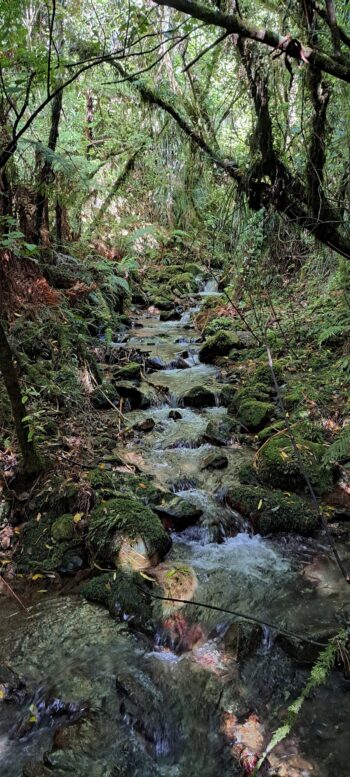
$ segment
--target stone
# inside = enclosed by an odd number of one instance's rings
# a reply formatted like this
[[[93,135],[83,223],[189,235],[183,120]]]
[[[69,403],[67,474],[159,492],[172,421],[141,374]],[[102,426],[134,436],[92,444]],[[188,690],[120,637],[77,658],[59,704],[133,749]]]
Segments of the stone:
[[[127,571],[119,569],[112,573],[101,574],[84,584],[80,590],[81,595],[88,600],[105,606],[113,617],[122,622],[128,622],[135,627],[149,625],[152,618],[152,610],[150,598],[144,595],[140,589],[145,589],[145,579],[137,572]]]
[[[226,455],[215,451],[208,454],[205,459],[202,465],[201,469],[209,469],[214,470],[223,469],[228,466],[228,459]]]
[[[188,527],[197,523],[202,514],[202,509],[189,501],[178,496],[172,496],[172,495],[153,508],[160,518],[163,524],[167,530],[182,531]]]
[[[279,532],[292,532],[307,536],[312,535],[318,527],[319,519],[317,514],[310,503],[298,496],[287,494],[277,490],[273,491],[260,486],[241,485],[228,489],[226,496],[227,504],[245,517],[249,518],[254,531],[263,535]]]
[[[280,646],[285,653],[297,663],[305,666],[314,664],[317,660],[321,652],[324,648],[318,645],[304,641],[299,640],[285,634],[278,634],[276,638],[276,644],[280,645]],[[314,641],[323,643],[325,648],[330,640],[335,637],[337,633],[337,628],[332,629],[327,629],[315,634],[314,630],[310,638]]]
[[[186,406],[199,408],[211,406],[215,406],[216,402],[214,392],[207,388],[200,386],[195,386],[182,396],[183,404]]]
[[[173,310],[165,310],[161,311],[160,316],[160,321],[166,322],[169,321],[176,320],[180,320],[182,314],[183,313],[176,309],[171,309]]]
[[[131,410],[136,409],[146,409],[150,406],[151,402],[149,396],[141,389],[137,387],[132,383],[128,381],[125,381],[116,383],[116,387],[120,396],[127,402]]]
[[[287,434],[277,434],[271,438],[259,449],[256,459],[256,469],[260,481],[268,486],[277,487],[288,491],[303,492],[307,489],[304,477],[301,471],[299,462],[292,446],[291,440]],[[326,449],[324,445],[307,440],[296,433],[296,440],[305,470],[309,477],[315,492],[320,495],[332,491],[333,485],[333,469],[331,465],[323,465],[323,459]]]
[[[148,357],[146,360],[146,368],[153,371],[156,370],[161,370],[166,369],[166,364],[160,357],[154,356],[156,357]]]
[[[224,635],[223,641],[225,649],[234,655],[236,660],[241,661],[255,654],[261,644],[263,634],[261,625],[256,625],[246,622],[238,621],[229,625]]]
[[[133,428],[138,431],[145,432],[145,433],[149,432],[153,430],[155,426],[155,421],[151,418],[150,418],[145,419],[145,420],[135,424]]]
[[[240,342],[239,338],[236,334],[224,331],[220,331],[206,340],[200,349],[199,354],[200,361],[210,363],[214,361],[219,357],[228,355],[233,348],[240,348]]]
[[[129,363],[117,369],[113,370],[113,376],[114,380],[136,380],[140,379],[141,375],[141,365],[137,362],[129,362]]]
[[[169,413],[168,418],[169,418],[176,421],[182,418],[182,413],[177,410],[171,410]]]
[[[111,409],[111,405],[119,403],[119,395],[116,387],[111,384],[112,383],[104,382],[100,385],[102,386],[97,386],[93,391],[90,396],[90,400],[93,407],[97,409]]]
[[[265,423],[271,419],[275,411],[274,405],[268,402],[264,402],[257,400],[246,400],[240,404],[237,413],[237,418],[244,427],[249,431],[258,431]]]
[[[232,430],[232,423],[229,419],[225,419],[225,420],[219,423],[215,422],[214,420],[210,420],[203,435],[203,442],[208,443],[212,445],[219,446],[227,446],[231,438]]]
[[[100,558],[102,562],[107,562],[117,564],[120,547],[128,539],[131,546],[141,540],[144,544],[148,560],[155,564],[164,558],[171,546],[171,539],[164,529],[158,516],[139,499],[126,495],[120,494],[111,499],[102,503],[93,510],[90,516],[88,528],[88,540],[90,551],[94,557]]]
[[[73,520],[73,515],[69,514],[65,514],[60,517],[54,521],[51,527],[51,535],[53,539],[57,541],[64,540],[69,540],[73,538],[75,533],[74,521]]]

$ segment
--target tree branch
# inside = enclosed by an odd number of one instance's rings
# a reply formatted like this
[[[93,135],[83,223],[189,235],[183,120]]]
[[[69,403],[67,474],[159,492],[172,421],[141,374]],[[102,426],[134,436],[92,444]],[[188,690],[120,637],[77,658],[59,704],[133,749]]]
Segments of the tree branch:
[[[159,5],[166,5],[200,20],[209,25],[220,27],[245,39],[250,39],[274,49],[278,49],[297,61],[301,60],[343,81],[350,82],[350,64],[340,62],[335,58],[319,50],[314,49],[301,43],[295,46],[291,46],[291,41],[288,37],[267,29],[259,29],[242,19],[236,14],[225,14],[211,7],[205,6],[195,0],[152,0]]]

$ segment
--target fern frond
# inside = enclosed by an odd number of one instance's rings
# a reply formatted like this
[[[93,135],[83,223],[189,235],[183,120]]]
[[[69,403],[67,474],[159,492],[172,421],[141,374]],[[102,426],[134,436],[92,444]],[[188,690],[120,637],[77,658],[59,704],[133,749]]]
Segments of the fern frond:
[[[326,452],[323,460],[325,464],[327,464],[338,461],[345,458],[350,455],[350,423],[342,429],[337,438],[329,447]]]

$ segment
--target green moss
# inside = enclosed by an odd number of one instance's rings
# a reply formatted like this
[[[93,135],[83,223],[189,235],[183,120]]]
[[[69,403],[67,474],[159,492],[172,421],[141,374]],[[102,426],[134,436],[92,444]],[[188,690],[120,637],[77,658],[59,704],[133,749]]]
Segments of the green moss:
[[[69,540],[73,538],[75,533],[73,518],[72,514],[65,514],[54,521],[51,527],[51,535],[53,539],[57,541],[64,540]]]
[[[70,571],[69,569],[72,559],[79,559],[78,565],[81,566],[84,554],[81,545],[81,539],[62,540],[58,541],[52,538],[51,534],[52,528],[55,522],[47,516],[42,516],[39,521],[35,519],[30,520],[24,527],[21,533],[20,540],[14,555],[14,559],[19,572],[38,571],[50,571],[55,570]]]
[[[258,485],[258,480],[256,471],[254,467],[251,463],[244,463],[240,468],[238,474],[238,478],[240,483],[244,485],[249,485],[254,486]]]
[[[240,404],[237,414],[237,417],[241,424],[249,430],[253,431],[257,430],[267,422],[275,412],[274,406],[270,403],[254,400],[246,400]]]
[[[115,558],[116,538],[119,535],[132,540],[141,537],[150,557],[156,555],[161,558],[168,552],[171,543],[169,537],[164,530],[160,520],[151,509],[147,507],[138,499],[128,496],[120,495],[101,504],[92,511],[89,521],[88,538],[92,553],[108,560]]]
[[[81,595],[89,601],[95,602],[108,608],[111,614],[117,617],[121,620],[128,620],[130,617],[135,626],[135,619],[144,625],[151,620],[152,614],[152,610],[149,597],[145,596],[140,590],[141,586],[144,590],[145,584],[144,579],[137,572],[125,572],[119,569],[114,572],[100,575],[85,583],[80,590]]]
[[[264,427],[258,434],[258,439],[262,442],[275,435],[279,431],[285,428],[285,420],[279,420],[268,426]]]
[[[205,338],[210,337],[214,335],[219,331],[225,331],[230,330],[232,331],[234,327],[234,323],[232,318],[226,317],[218,317],[210,320],[206,325],[203,331],[203,335]]]
[[[136,362],[129,362],[129,363],[113,372],[113,378],[116,380],[128,380],[139,379],[141,374],[141,365]]]
[[[247,401],[255,400],[265,402],[269,399],[269,392],[265,384],[259,383],[255,383],[257,384],[244,386],[236,391],[233,395],[232,399],[229,406],[229,413],[233,414],[237,411],[241,404]]]
[[[233,333],[223,331],[219,331],[214,335],[206,340],[200,349],[199,355],[201,361],[208,362],[214,361],[217,357],[226,355],[230,352],[232,348],[241,346],[238,336]]]
[[[201,386],[195,386],[187,392],[183,397],[183,403],[185,406],[201,408],[202,407],[210,407],[215,406],[215,394],[211,390]]]
[[[273,437],[263,445],[258,454],[256,462],[257,472],[260,480],[267,485],[274,486],[291,491],[305,491],[306,485],[296,455],[293,450],[289,437],[284,433]],[[297,435],[296,438],[299,451],[306,471],[317,494],[323,494],[332,489],[333,481],[331,467],[322,465],[325,449],[322,444],[309,441]]]
[[[257,368],[254,373],[254,381],[260,383],[265,384],[269,386],[274,386],[274,384],[269,365],[265,364]],[[273,366],[277,381],[279,385],[285,382],[284,378],[283,367],[282,362],[276,361]]]
[[[98,492],[97,497],[99,499],[116,495],[126,495],[131,497],[135,497],[147,505],[160,503],[165,493],[156,488],[153,484],[150,477],[146,475],[138,475],[101,469],[98,468],[87,473],[86,478],[93,488]]]
[[[293,532],[307,536],[314,533],[318,525],[318,517],[309,504],[301,497],[289,495],[277,490],[271,491],[260,486],[252,486],[244,485],[236,487],[233,491],[228,493],[227,498],[232,507],[251,520],[255,531],[264,535],[276,532]]]
[[[180,272],[180,273],[173,275],[169,280],[168,286],[172,291],[176,289],[182,292],[185,290],[190,291],[194,291],[196,287],[196,282],[194,276],[189,272]]]

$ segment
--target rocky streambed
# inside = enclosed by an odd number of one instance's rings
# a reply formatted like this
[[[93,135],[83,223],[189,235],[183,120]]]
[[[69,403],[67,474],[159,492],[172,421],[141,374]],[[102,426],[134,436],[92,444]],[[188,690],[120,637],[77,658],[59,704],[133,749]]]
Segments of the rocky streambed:
[[[227,413],[228,391],[216,367],[198,360],[199,341],[189,310],[175,320],[160,320],[158,312],[141,311],[124,341],[113,348],[145,355],[142,364],[133,368],[139,380],[135,384],[129,362],[119,378],[119,390],[125,393],[124,415],[133,434],[117,441],[113,453],[121,474],[136,466],[138,490],[149,488],[149,480],[168,497],[154,506],[173,543],[145,563],[144,548],[138,542],[123,547],[124,563],[142,571],[144,611],[131,614],[112,592],[119,583],[118,572],[109,572],[99,563],[101,575],[88,582],[91,602],[78,595],[38,594],[27,614],[19,613],[11,601],[5,604],[1,621],[0,730],[0,768],[2,777],[88,777],[242,777],[253,772],[256,761],[276,728],[284,721],[288,705],[300,692],[320,648],[311,643],[296,640],[289,631],[323,642],[349,619],[348,588],[335,567],[323,536],[312,538],[288,534],[260,536],[228,497],[239,488],[238,472],[252,460],[252,449],[237,442]],[[283,777],[350,777],[348,729],[350,696],[346,679],[340,670],[305,705],[295,730],[270,757],[263,773]],[[177,598],[220,607],[223,611],[151,599],[152,589]],[[248,614],[271,626],[242,620],[237,613]],[[103,500],[94,526],[96,531],[106,511]],[[108,600],[110,612],[95,601]],[[211,282],[201,293],[216,292]],[[96,596],[96,579],[103,587]],[[150,588],[154,580],[161,588]]]

